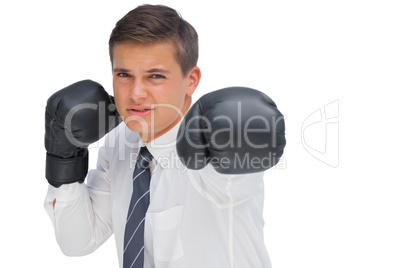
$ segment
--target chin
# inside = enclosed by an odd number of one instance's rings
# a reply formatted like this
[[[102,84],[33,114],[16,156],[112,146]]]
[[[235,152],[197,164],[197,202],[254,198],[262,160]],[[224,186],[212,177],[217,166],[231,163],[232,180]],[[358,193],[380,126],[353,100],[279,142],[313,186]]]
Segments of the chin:
[[[152,140],[154,134],[151,130],[150,132],[150,126],[149,128],[148,124],[142,125],[137,121],[132,120],[130,121],[125,121],[125,123],[130,130],[138,133],[143,141],[148,142],[151,140]]]

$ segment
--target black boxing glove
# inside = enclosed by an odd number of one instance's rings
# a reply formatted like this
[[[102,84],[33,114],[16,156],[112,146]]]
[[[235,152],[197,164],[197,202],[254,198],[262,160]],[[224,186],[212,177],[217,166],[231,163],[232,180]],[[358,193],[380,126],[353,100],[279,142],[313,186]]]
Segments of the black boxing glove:
[[[209,163],[221,174],[243,174],[264,171],[276,165],[282,155],[286,143],[284,118],[272,100],[262,92],[250,88],[238,87],[231,87],[215,91],[202,96],[189,110],[181,124],[177,139],[177,152],[184,165],[191,169],[201,169]]]
[[[84,80],[73,84],[56,92],[48,99],[45,116],[45,147],[47,151],[46,162],[46,178],[51,185],[55,187],[71,183],[84,181],[88,171],[88,145],[98,140],[115,127],[120,122],[120,118],[117,113],[114,104],[114,99],[104,89],[100,84],[90,80]]]

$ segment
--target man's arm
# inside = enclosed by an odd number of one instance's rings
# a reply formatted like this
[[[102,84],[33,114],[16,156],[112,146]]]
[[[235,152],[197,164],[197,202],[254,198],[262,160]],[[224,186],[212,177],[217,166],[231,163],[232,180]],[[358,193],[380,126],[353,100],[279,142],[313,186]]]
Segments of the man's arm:
[[[100,148],[97,169],[88,173],[88,145],[96,141],[112,129],[118,122],[115,111],[111,108],[113,104],[113,98],[108,95],[101,85],[88,79],[73,84],[54,93],[48,100],[46,109],[45,126],[45,146],[47,151],[46,160],[46,177],[50,185],[45,202],[45,207],[54,225],[57,240],[63,252],[67,255],[84,255],[93,251],[112,234],[112,225],[110,203],[110,182],[108,176],[108,161],[105,147]],[[87,184],[83,183],[87,176]]]
[[[87,184],[76,183],[63,185],[58,188],[50,186],[45,202],[45,208],[53,224],[55,231],[56,239],[63,253],[68,256],[79,256],[86,255],[94,251],[108,239],[113,232],[111,209],[110,190],[110,182],[106,171],[101,169],[90,170],[88,174]]]
[[[211,192],[210,197],[216,196],[217,203],[230,203],[234,205],[260,192],[263,187],[263,172],[277,164],[283,153],[286,142],[284,119],[273,100],[263,93],[254,89],[241,87],[231,87],[211,92],[203,96],[191,107],[181,124],[177,141],[177,152],[184,165],[191,169],[198,170],[202,169],[200,181],[194,180],[196,184],[209,186],[199,192]]]

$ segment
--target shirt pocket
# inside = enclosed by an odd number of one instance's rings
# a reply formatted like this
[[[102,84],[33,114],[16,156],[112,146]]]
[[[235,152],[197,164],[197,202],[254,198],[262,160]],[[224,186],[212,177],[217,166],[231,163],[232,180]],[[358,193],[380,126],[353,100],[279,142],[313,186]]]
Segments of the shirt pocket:
[[[155,260],[159,261],[170,262],[174,261],[182,257],[184,254],[182,243],[179,230],[179,224],[182,218],[183,206],[176,206],[161,212],[155,213],[147,213],[147,217],[153,234],[153,248]]]

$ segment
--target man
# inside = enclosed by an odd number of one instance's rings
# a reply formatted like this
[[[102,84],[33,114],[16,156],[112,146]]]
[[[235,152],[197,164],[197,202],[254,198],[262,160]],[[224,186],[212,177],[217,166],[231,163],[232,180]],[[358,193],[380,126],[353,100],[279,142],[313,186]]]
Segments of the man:
[[[191,97],[199,83],[202,74],[197,66],[198,52],[198,37],[193,27],[181,18],[175,10],[164,6],[142,5],[131,11],[117,23],[111,35],[109,44],[113,75],[114,99],[109,97],[100,85],[91,81],[81,81],[57,92],[49,98],[46,111],[46,128],[45,143],[47,151],[46,176],[50,184],[45,203],[45,207],[55,227],[57,241],[65,255],[77,256],[91,253],[114,233],[116,242],[120,267],[169,267],[174,268],[271,267],[263,238],[263,171],[276,164],[282,154],[285,144],[283,119],[272,100],[260,92],[246,88],[229,88],[207,94],[191,107]],[[112,129],[99,152],[97,168],[87,173],[88,153],[87,146]],[[113,101],[123,122],[115,128]]]

